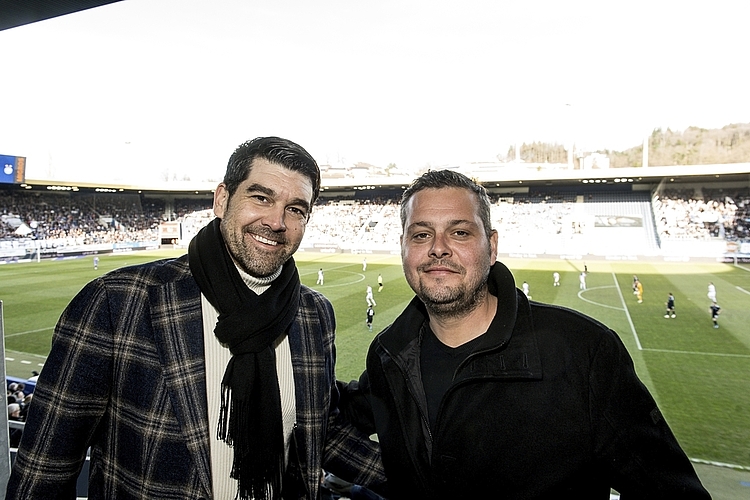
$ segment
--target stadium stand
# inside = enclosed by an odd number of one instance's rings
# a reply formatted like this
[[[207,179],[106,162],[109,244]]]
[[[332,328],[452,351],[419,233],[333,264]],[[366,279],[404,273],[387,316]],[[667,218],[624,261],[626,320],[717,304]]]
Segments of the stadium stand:
[[[546,182],[516,189],[485,182],[492,199],[492,221],[500,235],[500,254],[535,254],[668,257],[678,255],[719,258],[728,252],[746,254],[749,224],[750,190],[740,176],[739,181],[726,182],[699,181],[672,183],[663,178],[655,178],[641,184],[595,185],[574,181]],[[213,217],[211,193],[149,192],[113,189],[108,192],[96,192],[92,189],[54,192],[11,186],[0,189],[0,262],[150,248],[163,244],[186,247],[192,235]],[[370,190],[354,190],[345,186],[327,189],[313,212],[301,249],[307,251],[364,253],[398,253],[400,227],[398,202],[404,185],[393,184]]]
[[[133,194],[43,193],[16,190],[0,192],[0,208],[3,223],[0,227],[0,239],[24,238],[32,234],[35,239],[47,241],[56,246],[70,243],[85,244],[118,241],[137,241],[157,239],[158,229],[164,209],[153,204],[145,212],[138,196]]]

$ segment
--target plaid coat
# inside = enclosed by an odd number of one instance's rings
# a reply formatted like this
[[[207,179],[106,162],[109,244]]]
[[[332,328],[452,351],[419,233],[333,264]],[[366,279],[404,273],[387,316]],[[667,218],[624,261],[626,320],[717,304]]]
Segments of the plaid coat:
[[[90,446],[91,452],[89,499],[212,499],[203,336],[200,291],[189,270],[187,256],[116,270],[87,284],[70,303],[55,328],[51,351],[40,376],[8,487],[6,499],[32,498],[37,499],[76,498],[76,479]],[[335,321],[331,305],[321,294],[302,286],[299,313],[289,332],[296,392],[297,418],[293,435],[299,450],[299,464],[307,490],[306,498],[318,498],[321,467],[361,484],[375,486],[384,481],[377,445],[339,420],[334,372],[335,357],[334,342]]]

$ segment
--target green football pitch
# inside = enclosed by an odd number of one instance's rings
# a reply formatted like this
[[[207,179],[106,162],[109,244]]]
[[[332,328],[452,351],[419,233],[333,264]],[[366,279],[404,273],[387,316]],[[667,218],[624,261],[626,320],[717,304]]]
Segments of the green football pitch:
[[[750,498],[750,266],[713,263],[680,263],[637,261],[588,261],[587,290],[580,290],[578,276],[584,265],[583,261],[500,258],[513,272],[518,285],[527,280],[533,300],[570,307],[596,318],[617,331],[633,357],[639,375],[651,391],[687,454],[696,462],[696,468],[715,499]],[[396,317],[413,295],[404,279],[398,256],[367,255],[367,268],[363,271],[362,256],[300,252],[295,256],[303,283],[324,293],[333,303],[337,320],[337,378],[344,380],[356,379],[364,367],[364,359],[372,337]],[[66,304],[87,281],[116,268],[181,254],[172,250],[103,256],[96,271],[91,257],[59,261],[48,261],[0,266],[0,296],[3,306],[7,374],[25,378],[43,365],[55,324]],[[718,330],[712,327],[706,288],[710,281],[716,285],[718,302],[722,306]],[[373,287],[376,302],[373,332],[368,331],[365,321],[367,284]],[[670,291],[676,297],[676,318],[665,318],[665,302]],[[643,303],[638,303],[632,291],[633,275],[637,275],[644,287]],[[324,270],[324,285],[316,285],[319,267]],[[553,271],[561,273],[560,286],[553,287]],[[377,276],[382,275],[384,287],[378,292]]]

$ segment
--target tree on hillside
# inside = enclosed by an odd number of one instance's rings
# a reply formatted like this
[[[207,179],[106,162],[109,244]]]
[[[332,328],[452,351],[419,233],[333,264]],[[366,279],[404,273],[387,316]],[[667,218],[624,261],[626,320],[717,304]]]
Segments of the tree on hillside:
[[[681,132],[656,128],[648,138],[648,150],[649,165],[658,166],[738,163],[750,162],[750,123],[728,125],[720,129],[705,129],[697,127],[690,127]],[[639,145],[624,151],[599,151],[609,156],[611,167],[642,167],[643,146]]]
[[[534,142],[530,144],[524,143],[520,145],[520,159],[527,163],[567,163],[567,151],[564,146],[557,144],[552,144],[540,142]],[[508,151],[507,158],[515,158],[515,151],[514,146],[510,146]]]

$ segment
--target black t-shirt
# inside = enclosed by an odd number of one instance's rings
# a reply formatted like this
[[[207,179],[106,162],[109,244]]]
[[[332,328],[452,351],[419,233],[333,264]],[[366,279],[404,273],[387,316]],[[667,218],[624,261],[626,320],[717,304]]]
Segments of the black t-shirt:
[[[438,412],[443,396],[453,380],[457,368],[466,357],[471,354],[479,343],[480,336],[460,346],[453,348],[443,344],[426,324],[421,346],[420,359],[420,366],[423,386],[428,406],[428,415],[431,430],[435,428]]]

